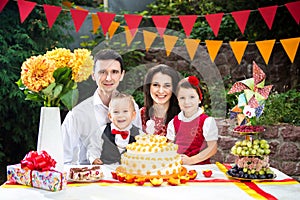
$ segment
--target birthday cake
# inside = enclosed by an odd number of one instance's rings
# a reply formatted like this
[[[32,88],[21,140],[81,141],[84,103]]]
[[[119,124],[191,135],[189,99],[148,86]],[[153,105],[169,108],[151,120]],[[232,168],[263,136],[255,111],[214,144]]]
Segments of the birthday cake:
[[[70,168],[69,178],[74,181],[87,181],[98,180],[102,178],[103,178],[103,173],[100,167],[101,166],[94,166],[90,168],[89,167],[75,168]]]
[[[139,135],[135,137],[136,142],[130,144],[126,146],[127,151],[122,155],[121,160],[121,164],[116,170],[117,173],[122,174],[138,177],[149,178],[163,178],[178,177],[178,176],[182,170],[181,159],[180,155],[177,152],[178,146],[173,143],[168,143],[166,137],[157,135]]]

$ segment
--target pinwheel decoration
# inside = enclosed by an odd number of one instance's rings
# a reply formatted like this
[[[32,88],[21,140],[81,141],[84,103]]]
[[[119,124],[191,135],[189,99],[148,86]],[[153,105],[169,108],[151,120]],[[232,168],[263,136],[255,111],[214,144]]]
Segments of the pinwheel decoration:
[[[228,93],[228,94],[232,94],[242,92],[238,97],[238,104],[232,109],[230,114],[230,118],[238,117],[238,121],[239,125],[247,124],[250,125],[254,125],[255,121],[260,117],[263,112],[265,101],[266,101],[273,86],[271,85],[265,86],[265,80],[266,76],[262,69],[253,61],[253,77],[245,80],[236,82],[232,87]]]

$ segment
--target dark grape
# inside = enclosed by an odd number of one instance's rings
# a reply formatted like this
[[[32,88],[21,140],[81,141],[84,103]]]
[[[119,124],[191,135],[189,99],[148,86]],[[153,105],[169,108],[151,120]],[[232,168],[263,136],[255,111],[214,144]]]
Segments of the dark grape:
[[[269,179],[272,179],[273,178],[273,174],[268,174],[265,176]]]

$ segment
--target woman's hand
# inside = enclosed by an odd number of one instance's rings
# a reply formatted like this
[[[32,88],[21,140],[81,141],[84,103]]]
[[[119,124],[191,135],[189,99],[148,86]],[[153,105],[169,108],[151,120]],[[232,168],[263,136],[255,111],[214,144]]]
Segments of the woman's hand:
[[[104,163],[99,159],[101,158],[96,158],[93,162],[92,164],[95,165],[102,165]]]

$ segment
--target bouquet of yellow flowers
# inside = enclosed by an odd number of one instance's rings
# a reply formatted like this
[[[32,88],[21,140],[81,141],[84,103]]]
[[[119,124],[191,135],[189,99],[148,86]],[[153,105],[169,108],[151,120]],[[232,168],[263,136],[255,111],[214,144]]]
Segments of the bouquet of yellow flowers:
[[[22,91],[23,89],[26,96],[26,100],[30,100],[38,102],[43,102],[45,107],[55,107],[64,106],[70,110],[75,106],[78,100],[79,93],[77,87],[77,83],[86,80],[92,74],[93,68],[93,59],[89,50],[85,49],[75,49],[73,53],[69,49],[61,48],[55,48],[54,50],[48,51],[43,55],[33,56],[27,59],[22,65],[21,77],[17,82],[17,84]]]

